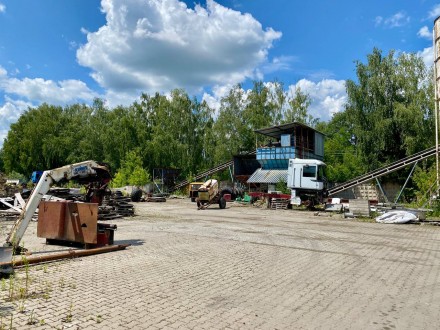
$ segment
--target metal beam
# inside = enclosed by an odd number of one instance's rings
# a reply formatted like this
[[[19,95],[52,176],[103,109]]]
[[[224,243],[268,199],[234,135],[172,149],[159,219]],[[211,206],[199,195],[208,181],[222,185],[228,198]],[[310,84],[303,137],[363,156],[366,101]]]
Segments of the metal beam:
[[[332,188],[328,190],[328,195],[330,196],[358,185],[364,183],[393,172],[424,159],[428,158],[436,154],[436,147],[434,147],[412,155],[390,164],[365,174]]]

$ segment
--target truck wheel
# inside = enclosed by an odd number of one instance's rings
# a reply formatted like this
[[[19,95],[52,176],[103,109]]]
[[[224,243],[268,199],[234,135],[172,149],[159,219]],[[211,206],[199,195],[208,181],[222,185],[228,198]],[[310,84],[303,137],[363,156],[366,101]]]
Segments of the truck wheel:
[[[135,188],[131,193],[130,197],[132,202],[139,202],[141,200],[142,196],[142,194],[143,194],[141,189]]]
[[[191,202],[195,202],[196,200],[196,198],[192,197],[191,200]]]
[[[202,205],[199,199],[197,197],[196,201],[198,209],[199,209],[203,206]]]
[[[220,209],[225,209],[226,205],[226,201],[222,196],[219,201],[219,205]]]

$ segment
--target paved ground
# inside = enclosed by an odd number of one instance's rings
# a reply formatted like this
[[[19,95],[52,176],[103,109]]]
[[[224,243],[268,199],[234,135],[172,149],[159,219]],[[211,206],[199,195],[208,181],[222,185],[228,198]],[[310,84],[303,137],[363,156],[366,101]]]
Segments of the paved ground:
[[[170,200],[165,203],[136,203],[138,217],[117,220],[116,243],[132,243],[127,250],[16,270],[16,279],[3,279],[0,284],[0,329],[34,329],[301,329],[440,329],[440,228],[428,225],[386,225],[292,211],[285,211],[228,206],[225,210],[214,208],[197,212],[195,205],[186,200]],[[36,224],[32,223],[24,238],[25,246],[40,254],[67,248],[44,245],[44,239],[36,238]]]

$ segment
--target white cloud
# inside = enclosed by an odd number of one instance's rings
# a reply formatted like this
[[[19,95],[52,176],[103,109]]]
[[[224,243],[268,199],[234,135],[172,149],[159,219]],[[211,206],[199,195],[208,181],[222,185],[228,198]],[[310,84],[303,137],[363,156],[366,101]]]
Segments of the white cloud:
[[[382,25],[389,28],[394,28],[403,26],[409,23],[410,22],[410,18],[404,11],[400,11],[395,14],[387,18],[385,18],[381,16],[377,16],[375,19],[375,25],[378,26]]]
[[[440,16],[440,4],[438,4],[434,6],[429,13],[428,16],[429,19],[434,19]]]
[[[124,93],[136,97],[142,92],[165,92],[175,88],[185,88],[190,94],[207,86],[235,84],[249,78],[260,77],[258,67],[267,63],[267,55],[274,42],[281,37],[281,33],[269,28],[264,30],[260,23],[251,16],[225,7],[212,0],[206,0],[206,8],[197,4],[192,10],[179,0],[102,0],[102,10],[106,15],[107,24],[95,32],[87,32],[87,43],[78,49],[77,56],[79,64],[93,69],[92,77],[103,87],[107,89],[113,94]]]
[[[345,80],[324,79],[316,83],[306,79],[302,79],[295,84],[288,86],[287,91],[289,97],[294,97],[296,88],[299,87],[303,93],[309,94],[311,101],[309,112],[313,117],[318,118],[322,121],[328,121],[336,113],[344,110],[344,107],[347,101],[347,97],[345,84]],[[217,113],[220,108],[221,98],[227,96],[230,90],[234,86],[230,85],[226,85],[224,86],[217,86],[213,88],[212,93],[205,93],[203,96],[203,100],[207,102],[210,107],[214,109]],[[242,90],[243,94],[243,102],[246,103],[247,97],[251,91],[250,89],[248,90]],[[273,82],[268,82],[263,84],[271,90],[273,90]]]
[[[0,3],[0,13],[4,13],[6,10],[6,6],[2,3]]]
[[[427,26],[423,26],[418,32],[417,35],[421,38],[427,39],[430,40],[432,39],[432,34],[428,27]]]
[[[21,114],[30,107],[33,105],[31,103],[19,100],[14,100],[9,97],[6,97],[5,102],[0,108],[0,148],[1,148],[9,130],[11,124],[17,121]]]
[[[377,16],[375,19],[375,25],[378,26],[383,22],[383,17],[381,16]]]
[[[28,78],[21,79],[13,78],[7,78],[0,81],[0,88],[7,94],[13,94],[22,98],[39,103],[45,102],[53,104],[65,104],[70,102],[85,101],[91,101],[93,98],[98,97],[98,94],[89,89],[84,82],[76,80],[66,80],[58,82],[55,82],[51,80],[45,80],[41,78],[36,78],[32,79]]]
[[[427,48],[426,48],[421,51],[417,52],[417,55],[421,57],[427,68],[429,68],[433,66],[434,60],[433,47],[429,47]]]
[[[16,78],[12,78],[8,72],[0,65],[0,91],[5,94],[5,100],[3,104],[0,108],[0,149],[2,146],[3,140],[6,135],[10,125],[18,119],[23,111],[29,107],[34,107],[39,105],[44,102],[56,105],[64,105],[69,103],[86,102],[90,102],[95,98],[101,96],[88,88],[84,82],[77,80],[66,80],[58,82],[37,78],[32,79],[28,78],[20,79]]]
[[[282,56],[278,57],[274,57],[271,62],[269,62],[262,66],[262,67],[261,71],[265,74],[276,72],[293,70],[292,69],[292,63],[298,61],[298,58],[294,56]]]
[[[302,79],[294,85],[289,86],[290,93],[294,94],[296,87],[300,88],[302,92],[308,94],[311,99],[311,104],[309,108],[309,112],[313,117],[318,118],[322,121],[326,121],[331,119],[332,115],[343,110],[347,99],[345,84],[345,80],[341,80],[325,79],[317,83],[304,79]]]
[[[79,47],[78,46],[77,42],[73,41],[70,41],[69,44],[69,49],[71,50],[75,50]]]
[[[203,101],[207,102],[208,106],[213,109],[215,110],[216,114],[220,108],[221,99],[226,96],[227,96],[229,92],[233,87],[232,83],[229,85],[217,85],[212,88],[212,93],[207,93],[205,92],[202,97]]]

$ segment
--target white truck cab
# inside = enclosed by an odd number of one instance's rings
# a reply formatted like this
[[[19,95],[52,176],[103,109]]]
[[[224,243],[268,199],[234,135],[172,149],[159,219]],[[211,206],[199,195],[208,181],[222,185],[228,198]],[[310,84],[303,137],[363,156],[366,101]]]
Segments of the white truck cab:
[[[325,163],[319,160],[313,159],[289,159],[287,187],[292,189],[291,203],[297,205],[301,204],[301,201],[310,198],[319,200],[326,188],[326,180],[324,174]]]

